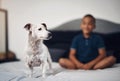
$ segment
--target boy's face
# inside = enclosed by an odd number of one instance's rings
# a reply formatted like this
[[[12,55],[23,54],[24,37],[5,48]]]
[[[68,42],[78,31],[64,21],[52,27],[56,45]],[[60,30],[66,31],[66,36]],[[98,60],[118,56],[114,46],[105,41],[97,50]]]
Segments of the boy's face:
[[[82,33],[89,34],[93,31],[94,27],[95,29],[95,24],[92,18],[90,17],[84,17],[82,20],[80,27],[81,25],[81,30],[84,32]]]

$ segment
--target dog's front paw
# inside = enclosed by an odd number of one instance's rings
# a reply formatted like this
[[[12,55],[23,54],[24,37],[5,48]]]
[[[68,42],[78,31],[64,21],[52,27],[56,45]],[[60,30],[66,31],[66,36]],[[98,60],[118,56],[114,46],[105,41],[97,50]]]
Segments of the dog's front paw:
[[[44,74],[43,73],[42,78],[46,78],[46,74]]]
[[[33,77],[32,74],[29,74],[28,77],[31,78]]]

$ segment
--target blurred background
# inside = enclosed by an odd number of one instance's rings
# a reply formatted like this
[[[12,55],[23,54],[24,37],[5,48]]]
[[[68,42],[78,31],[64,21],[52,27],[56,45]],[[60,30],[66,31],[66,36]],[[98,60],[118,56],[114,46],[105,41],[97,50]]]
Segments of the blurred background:
[[[120,30],[120,0],[0,0],[0,9],[3,9],[7,11],[7,19],[8,37],[8,42],[9,50],[14,53],[17,57],[19,59],[23,60],[25,55],[24,52],[25,45],[26,45],[28,31],[27,33],[23,28],[25,24],[29,23],[40,24],[41,22],[45,22],[47,25],[49,30],[53,30],[55,29],[60,30],[56,28],[62,26],[62,28],[68,29],[70,28],[64,28],[66,27],[61,25],[72,21],[73,21],[77,19],[77,23],[71,23],[74,24],[78,24],[76,25],[72,25],[71,28],[75,28],[74,27],[79,29],[79,25],[80,21],[79,21],[84,15],[89,13],[93,15],[98,19],[106,20],[108,25],[110,26],[112,25],[109,23],[113,23],[115,24],[111,26],[116,26],[117,26],[117,30]],[[100,27],[104,25],[105,27],[106,25],[97,23]],[[104,28],[100,28],[100,29],[104,30]],[[1,40],[3,39],[0,36]],[[98,30],[99,32],[99,27]],[[107,30],[110,28],[106,29]],[[113,30],[112,28],[111,30]],[[57,43],[59,43],[58,41]]]

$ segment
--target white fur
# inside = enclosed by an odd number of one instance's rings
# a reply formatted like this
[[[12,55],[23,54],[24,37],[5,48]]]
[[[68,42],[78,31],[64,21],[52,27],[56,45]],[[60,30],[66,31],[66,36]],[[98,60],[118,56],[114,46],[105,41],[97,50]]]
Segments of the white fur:
[[[35,25],[31,24],[27,25],[29,24],[25,25],[25,27],[29,32],[28,38],[28,42],[27,47],[25,52],[26,54],[26,64],[29,68],[31,71],[31,73],[29,75],[31,78],[33,74],[33,69],[34,67],[38,67],[38,66],[42,65],[42,77],[46,77],[47,64],[48,66],[49,64],[49,69],[53,69],[52,68],[51,62],[52,64],[51,56],[50,56],[48,48],[47,48],[43,42],[43,40],[46,40],[50,38],[49,36],[50,32],[48,31],[47,30],[44,26],[45,25],[39,24],[41,25]]]

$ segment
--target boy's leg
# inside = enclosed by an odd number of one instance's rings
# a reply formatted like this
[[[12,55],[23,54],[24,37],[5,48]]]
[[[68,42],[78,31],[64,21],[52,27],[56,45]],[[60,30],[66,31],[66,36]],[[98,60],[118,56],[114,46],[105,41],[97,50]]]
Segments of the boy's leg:
[[[63,67],[69,69],[76,69],[75,65],[71,60],[63,58],[62,57],[59,61],[59,64]]]
[[[116,59],[114,56],[109,56],[107,57],[106,57],[95,65],[93,68],[94,69],[102,69],[112,66],[114,63],[115,65]]]

